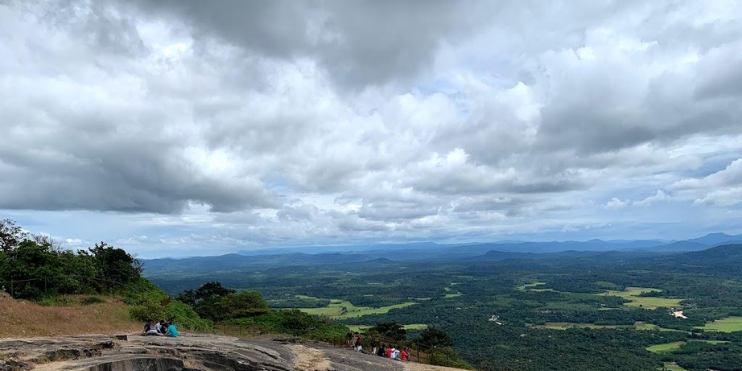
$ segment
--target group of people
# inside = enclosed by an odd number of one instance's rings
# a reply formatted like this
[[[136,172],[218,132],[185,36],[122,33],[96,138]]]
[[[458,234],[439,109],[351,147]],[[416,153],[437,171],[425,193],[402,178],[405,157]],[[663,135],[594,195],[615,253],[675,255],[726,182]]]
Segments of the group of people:
[[[152,324],[153,320],[146,320],[144,327],[144,335],[162,336],[177,337],[179,336],[178,331],[172,319],[170,320],[161,320],[158,322],[155,321],[154,327]]]
[[[381,343],[373,337],[370,342],[371,348],[370,354],[378,355],[379,356],[404,361],[409,361],[410,352],[409,348],[397,349],[395,345]],[[357,332],[348,332],[346,335],[346,345],[357,351],[367,353],[363,350],[362,343],[362,336]]]

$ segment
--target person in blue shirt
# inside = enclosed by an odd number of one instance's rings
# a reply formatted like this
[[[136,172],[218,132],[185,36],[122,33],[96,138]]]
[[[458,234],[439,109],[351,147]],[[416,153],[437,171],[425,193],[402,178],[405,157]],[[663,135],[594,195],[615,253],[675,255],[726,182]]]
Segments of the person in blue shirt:
[[[179,336],[178,331],[174,324],[171,321],[167,327],[166,335],[172,337],[177,337]]]

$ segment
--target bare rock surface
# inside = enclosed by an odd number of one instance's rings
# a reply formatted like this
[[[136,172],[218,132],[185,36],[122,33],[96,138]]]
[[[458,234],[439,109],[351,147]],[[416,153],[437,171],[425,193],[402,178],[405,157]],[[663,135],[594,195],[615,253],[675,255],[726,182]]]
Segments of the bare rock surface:
[[[134,335],[112,336],[95,335],[21,339],[0,339],[0,371],[141,371],[189,371],[193,370],[216,371],[239,370],[290,371],[330,371],[334,370],[405,371],[403,363],[342,348],[336,348],[309,343],[299,344],[287,341],[246,339],[224,336],[190,334],[176,338]]]

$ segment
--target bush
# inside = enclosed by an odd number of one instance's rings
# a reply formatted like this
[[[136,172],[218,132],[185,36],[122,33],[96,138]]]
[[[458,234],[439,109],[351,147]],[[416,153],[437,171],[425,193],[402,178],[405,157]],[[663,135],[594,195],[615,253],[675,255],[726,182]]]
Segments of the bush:
[[[69,306],[77,303],[67,296],[51,296],[49,297],[45,297],[37,301],[37,304],[44,306]]]
[[[145,278],[139,278],[139,279],[128,283],[121,288],[117,293],[121,296],[124,302],[130,305],[140,304],[148,300],[154,300],[163,301],[167,299],[169,296],[153,283]]]
[[[170,301],[164,308],[164,318],[173,319],[176,325],[188,329],[193,330],[208,331],[212,329],[212,321],[205,319],[201,319],[195,311],[190,307],[178,301]]]
[[[136,320],[143,321],[152,320],[156,320],[165,318],[165,312],[161,302],[153,298],[150,298],[137,305],[132,306],[129,311],[131,317]]]
[[[84,298],[79,302],[83,305],[87,305],[105,303],[105,300],[104,300],[99,297],[95,296],[92,296]]]
[[[430,351],[430,364],[434,365],[457,368],[468,369],[470,370],[473,369],[467,362],[459,358],[458,354],[450,347],[444,347],[442,348],[435,348]]]
[[[266,333],[289,334],[321,341],[332,341],[339,338],[343,338],[348,330],[347,326],[340,324],[333,324],[326,318],[317,316],[313,316],[297,310],[270,310],[263,315],[252,317],[234,319],[224,322],[224,325],[237,328],[249,328]]]

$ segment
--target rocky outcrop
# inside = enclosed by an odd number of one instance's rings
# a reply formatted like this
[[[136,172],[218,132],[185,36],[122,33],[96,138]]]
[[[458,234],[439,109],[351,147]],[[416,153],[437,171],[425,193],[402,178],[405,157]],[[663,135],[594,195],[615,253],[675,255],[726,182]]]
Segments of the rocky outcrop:
[[[192,370],[217,371],[237,370],[242,371],[301,371],[316,370],[321,371],[340,370],[401,371],[406,368],[400,362],[354,352],[348,349],[327,347],[315,344],[297,344],[280,340],[259,340],[209,335],[191,335],[174,338],[134,335],[122,336],[73,336],[67,337],[0,340],[0,371],[188,371]]]

